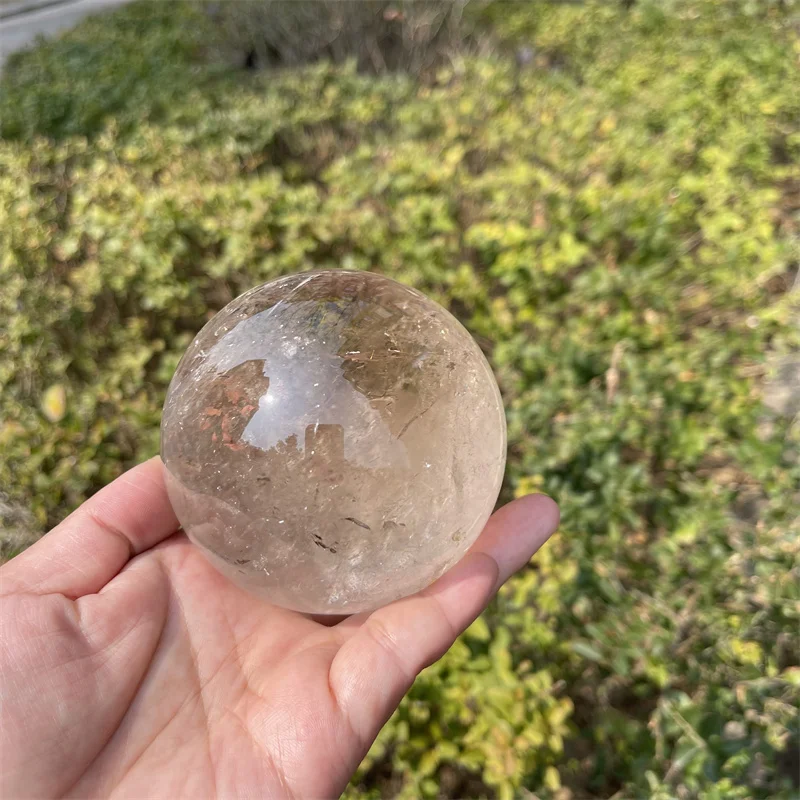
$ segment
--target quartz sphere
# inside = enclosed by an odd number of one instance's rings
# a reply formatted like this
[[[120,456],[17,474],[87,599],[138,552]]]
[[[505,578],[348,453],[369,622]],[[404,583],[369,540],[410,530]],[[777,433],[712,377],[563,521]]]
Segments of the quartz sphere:
[[[497,499],[505,466],[506,432],[502,400],[489,365],[473,338],[448,311],[413,289],[371,272],[321,271],[283,277],[250,290],[222,309],[197,335],[180,362],[168,390],[162,421],[162,453],[171,503],[188,537],[235,583],[282,607],[314,614],[346,614],[369,610],[424,588],[458,561],[480,533]]]

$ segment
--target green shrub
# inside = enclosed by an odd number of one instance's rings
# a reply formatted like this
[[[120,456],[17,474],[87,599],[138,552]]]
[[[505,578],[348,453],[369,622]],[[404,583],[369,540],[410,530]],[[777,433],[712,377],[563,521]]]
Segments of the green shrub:
[[[4,78],[0,151],[0,482],[8,508],[29,508],[42,531],[121,471],[158,450],[158,421],[167,382],[185,346],[204,321],[241,290],[282,273],[318,267],[376,269],[415,285],[452,308],[486,349],[502,385],[509,421],[509,463],[504,497],[541,489],[559,499],[563,530],[440,662],[421,675],[353,781],[352,796],[448,797],[479,796],[717,798],[794,796],[800,696],[800,574],[798,426],[767,415],[760,399],[770,355],[800,346],[790,292],[798,262],[796,202],[800,156],[797,29],[780,6],[686,0],[667,4],[502,5],[485,13],[500,35],[526,51],[525,59],[470,58],[421,84],[401,75],[372,79],[347,66],[326,65],[247,76],[202,65],[207,17],[184,5],[132,6],[21,56]],[[170,42],[160,63],[141,63],[157,42]],[[110,88],[137,74],[135,91],[123,97]],[[36,77],[63,73],[70,78],[54,87]],[[62,95],[70,100],[57,115],[47,102]]]
[[[101,131],[109,115],[113,115],[121,129],[134,126],[144,119],[169,119],[172,108],[182,105],[203,86],[213,71],[198,65],[205,46],[200,32],[205,23],[203,16],[180,3],[140,2],[118,14],[104,14],[89,18],[61,38],[36,48],[11,55],[4,67],[3,91],[0,95],[0,133],[3,137],[29,140],[36,135],[57,137],[94,135]],[[175,11],[185,13],[184,25],[175,26]]]

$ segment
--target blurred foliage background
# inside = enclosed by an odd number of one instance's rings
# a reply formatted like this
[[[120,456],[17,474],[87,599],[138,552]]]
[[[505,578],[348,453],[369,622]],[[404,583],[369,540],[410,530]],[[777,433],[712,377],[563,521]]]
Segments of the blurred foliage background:
[[[595,3],[277,2],[256,3],[136,3],[9,60],[2,80],[0,108],[0,513],[3,554],[11,556],[124,469],[157,452],[161,403],[180,355],[202,323],[242,290],[284,273],[315,268],[373,269],[414,285],[449,307],[468,326],[491,360],[505,396],[511,440],[504,499],[532,491],[549,492],[562,505],[562,530],[445,657],[420,677],[353,780],[350,796],[371,798],[788,798],[798,796],[800,682],[800,425],[763,403],[773,364],[785,364],[800,343],[796,319],[800,185],[800,7],[790,0],[675,0]]]

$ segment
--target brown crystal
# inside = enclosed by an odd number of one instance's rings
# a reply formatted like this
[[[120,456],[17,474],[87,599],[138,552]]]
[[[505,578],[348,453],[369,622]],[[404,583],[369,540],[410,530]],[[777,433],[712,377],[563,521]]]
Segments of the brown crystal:
[[[230,303],[201,330],[184,355],[169,387],[162,423],[162,451],[171,501],[186,533],[231,580],[281,606],[309,613],[350,613],[371,609],[425,587],[459,559],[481,531],[497,499],[505,463],[505,421],[500,394],[488,363],[472,337],[449,312],[416,291],[384,277],[366,272],[328,271],[288,276],[255,288]]]

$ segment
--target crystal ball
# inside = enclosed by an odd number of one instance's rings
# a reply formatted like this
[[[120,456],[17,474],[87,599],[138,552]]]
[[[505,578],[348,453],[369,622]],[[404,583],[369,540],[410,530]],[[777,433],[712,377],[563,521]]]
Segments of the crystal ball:
[[[503,403],[493,373],[475,340],[449,312],[414,289],[369,272],[321,271],[283,277],[250,290],[227,305],[196,336],[177,367],[166,397],[162,422],[162,452],[170,500],[186,534],[230,581],[282,607],[311,614],[348,614],[373,609],[424,588],[458,561],[480,533],[497,499],[505,467],[506,433]]]

